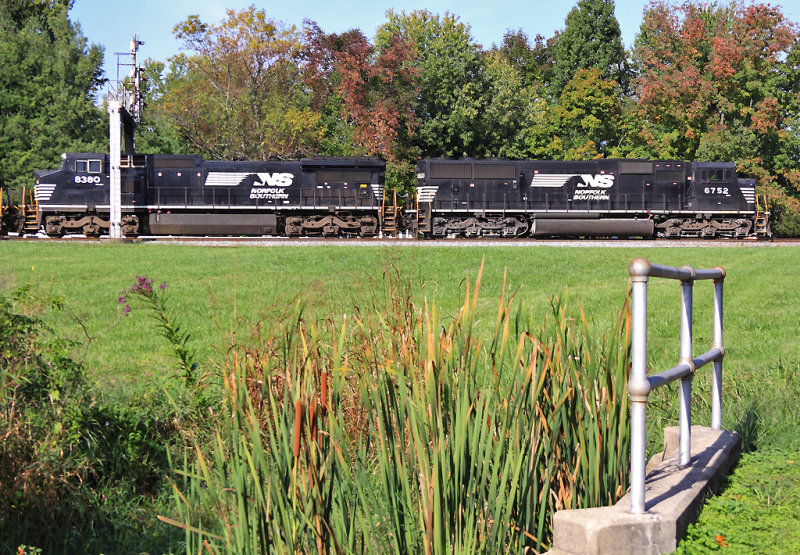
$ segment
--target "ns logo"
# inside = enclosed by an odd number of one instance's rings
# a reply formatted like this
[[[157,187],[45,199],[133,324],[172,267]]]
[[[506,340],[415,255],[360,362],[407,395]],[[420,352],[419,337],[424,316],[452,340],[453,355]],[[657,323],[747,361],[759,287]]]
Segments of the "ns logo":
[[[291,185],[293,180],[293,173],[257,173],[258,179],[254,180],[254,184],[262,184],[271,187],[286,187]]]
[[[596,175],[588,174],[583,174],[579,176],[582,181],[578,181],[576,185],[578,187],[593,187],[606,189],[612,187],[614,183],[615,176],[608,174],[600,174]]]

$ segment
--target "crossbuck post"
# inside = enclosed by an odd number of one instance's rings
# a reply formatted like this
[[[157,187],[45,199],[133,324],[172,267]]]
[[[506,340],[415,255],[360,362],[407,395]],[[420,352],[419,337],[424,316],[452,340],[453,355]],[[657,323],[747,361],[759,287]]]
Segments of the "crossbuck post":
[[[646,403],[649,393],[654,389],[680,378],[679,409],[680,417],[679,464],[688,465],[691,461],[691,397],[692,379],[696,370],[713,361],[712,394],[712,429],[721,429],[721,379],[724,350],[722,333],[723,311],[723,284],[726,273],[722,267],[698,270],[688,266],[680,268],[652,264],[641,257],[630,262],[629,271],[632,281],[632,366],[628,389],[631,401],[631,513],[639,514],[645,512]],[[649,277],[681,280],[680,347],[680,358],[677,366],[651,376],[647,376],[647,285]],[[692,310],[693,286],[695,280],[714,280],[713,321],[713,342],[711,350],[697,357],[693,358],[692,325]]]

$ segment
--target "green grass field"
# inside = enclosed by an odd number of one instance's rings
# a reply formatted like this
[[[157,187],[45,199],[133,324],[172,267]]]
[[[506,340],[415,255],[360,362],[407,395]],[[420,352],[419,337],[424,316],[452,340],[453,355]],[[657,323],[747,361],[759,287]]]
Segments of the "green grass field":
[[[166,283],[172,310],[191,336],[190,345],[197,353],[201,366],[213,364],[236,338],[246,337],[258,322],[268,323],[298,303],[305,305],[307,318],[340,320],[343,314],[372,312],[374,306],[385,306],[380,297],[387,294],[387,274],[396,273],[411,288],[416,299],[435,303],[446,320],[462,305],[466,278],[473,282],[484,259],[479,312],[483,330],[492,329],[503,284],[523,304],[544,315],[553,296],[568,288],[571,303],[579,301],[596,325],[610,327],[628,293],[628,263],[638,256],[665,265],[725,266],[725,347],[723,403],[723,427],[742,432],[747,449],[794,451],[800,450],[798,368],[800,364],[800,344],[797,340],[800,297],[795,280],[800,251],[793,247],[677,248],[459,247],[349,247],[345,246],[277,247],[210,247],[162,244],[113,244],[0,242],[0,289],[7,291],[28,284],[41,294],[64,296],[68,308],[46,315],[59,335],[83,340],[88,347],[81,353],[88,371],[107,395],[133,399],[178,372],[164,339],[157,335],[143,308],[133,305],[129,317],[122,317],[117,298],[140,274]],[[649,291],[649,357],[656,372],[677,363],[680,286],[675,282],[651,280]],[[711,283],[697,282],[694,294],[695,354],[707,350],[711,336]],[[674,424],[678,401],[674,389],[653,394],[649,411],[655,426]],[[708,372],[703,369],[695,380],[694,410],[696,423],[709,423]]]
[[[725,284],[725,369],[729,383],[742,388],[755,387],[771,369],[800,361],[800,344],[793,339],[797,331],[800,292],[795,283],[795,270],[800,254],[795,248],[576,248],[554,247],[507,248],[383,247],[359,248],[332,246],[259,248],[255,247],[215,248],[158,244],[114,245],[0,242],[2,286],[7,289],[30,283],[40,292],[64,296],[69,307],[55,322],[62,333],[93,338],[85,359],[89,369],[112,386],[120,379],[135,383],[153,374],[167,372],[171,362],[158,337],[148,331],[143,317],[126,317],[114,327],[120,314],[117,296],[141,274],[166,283],[177,310],[192,334],[193,344],[203,358],[212,356],[216,347],[224,347],[231,332],[245,333],[246,324],[268,319],[295,302],[303,302],[309,317],[322,318],[368,309],[385,287],[384,273],[398,271],[419,297],[436,302],[444,314],[451,314],[461,304],[464,278],[474,277],[485,257],[481,304],[487,309],[486,321],[491,323],[504,278],[518,301],[544,312],[552,296],[567,288],[598,324],[611,320],[621,307],[628,290],[628,263],[639,255],[658,263],[699,267],[724,266],[729,274]],[[650,358],[659,370],[677,362],[679,284],[658,280],[650,284]],[[711,284],[700,281],[695,287],[695,349],[699,354],[710,342]]]

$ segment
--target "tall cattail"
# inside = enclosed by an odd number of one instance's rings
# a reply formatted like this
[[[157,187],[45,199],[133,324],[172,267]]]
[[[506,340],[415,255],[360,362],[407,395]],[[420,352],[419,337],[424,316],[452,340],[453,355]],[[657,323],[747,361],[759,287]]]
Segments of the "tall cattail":
[[[323,370],[321,378],[321,404],[323,411],[323,415],[327,410],[328,386],[328,372]]]
[[[303,410],[302,401],[298,399],[295,403],[294,410],[295,415],[294,422],[293,451],[293,457],[298,457],[300,449],[300,443],[302,427],[302,418]]]

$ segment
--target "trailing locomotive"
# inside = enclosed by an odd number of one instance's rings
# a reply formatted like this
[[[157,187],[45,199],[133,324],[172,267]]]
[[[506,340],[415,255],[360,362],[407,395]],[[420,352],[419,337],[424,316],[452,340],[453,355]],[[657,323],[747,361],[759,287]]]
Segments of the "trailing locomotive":
[[[123,236],[134,237],[141,234],[164,235],[318,235],[325,236],[354,235],[369,237],[378,234],[386,164],[381,159],[366,157],[307,158],[296,161],[271,161],[251,162],[205,161],[199,156],[134,154],[123,156],[121,167],[121,223]],[[67,233],[81,233],[93,238],[108,232],[110,226],[109,181],[108,155],[95,153],[66,153],[58,169],[35,171],[35,190],[39,216],[35,227],[43,226],[46,235],[60,237]]]
[[[696,238],[769,236],[764,212],[757,209],[754,179],[737,178],[734,163],[604,159],[589,161],[539,161],[430,159],[417,162],[417,202],[411,211],[416,213],[418,232],[427,237],[474,237],[485,236],[518,237],[594,236]]]

